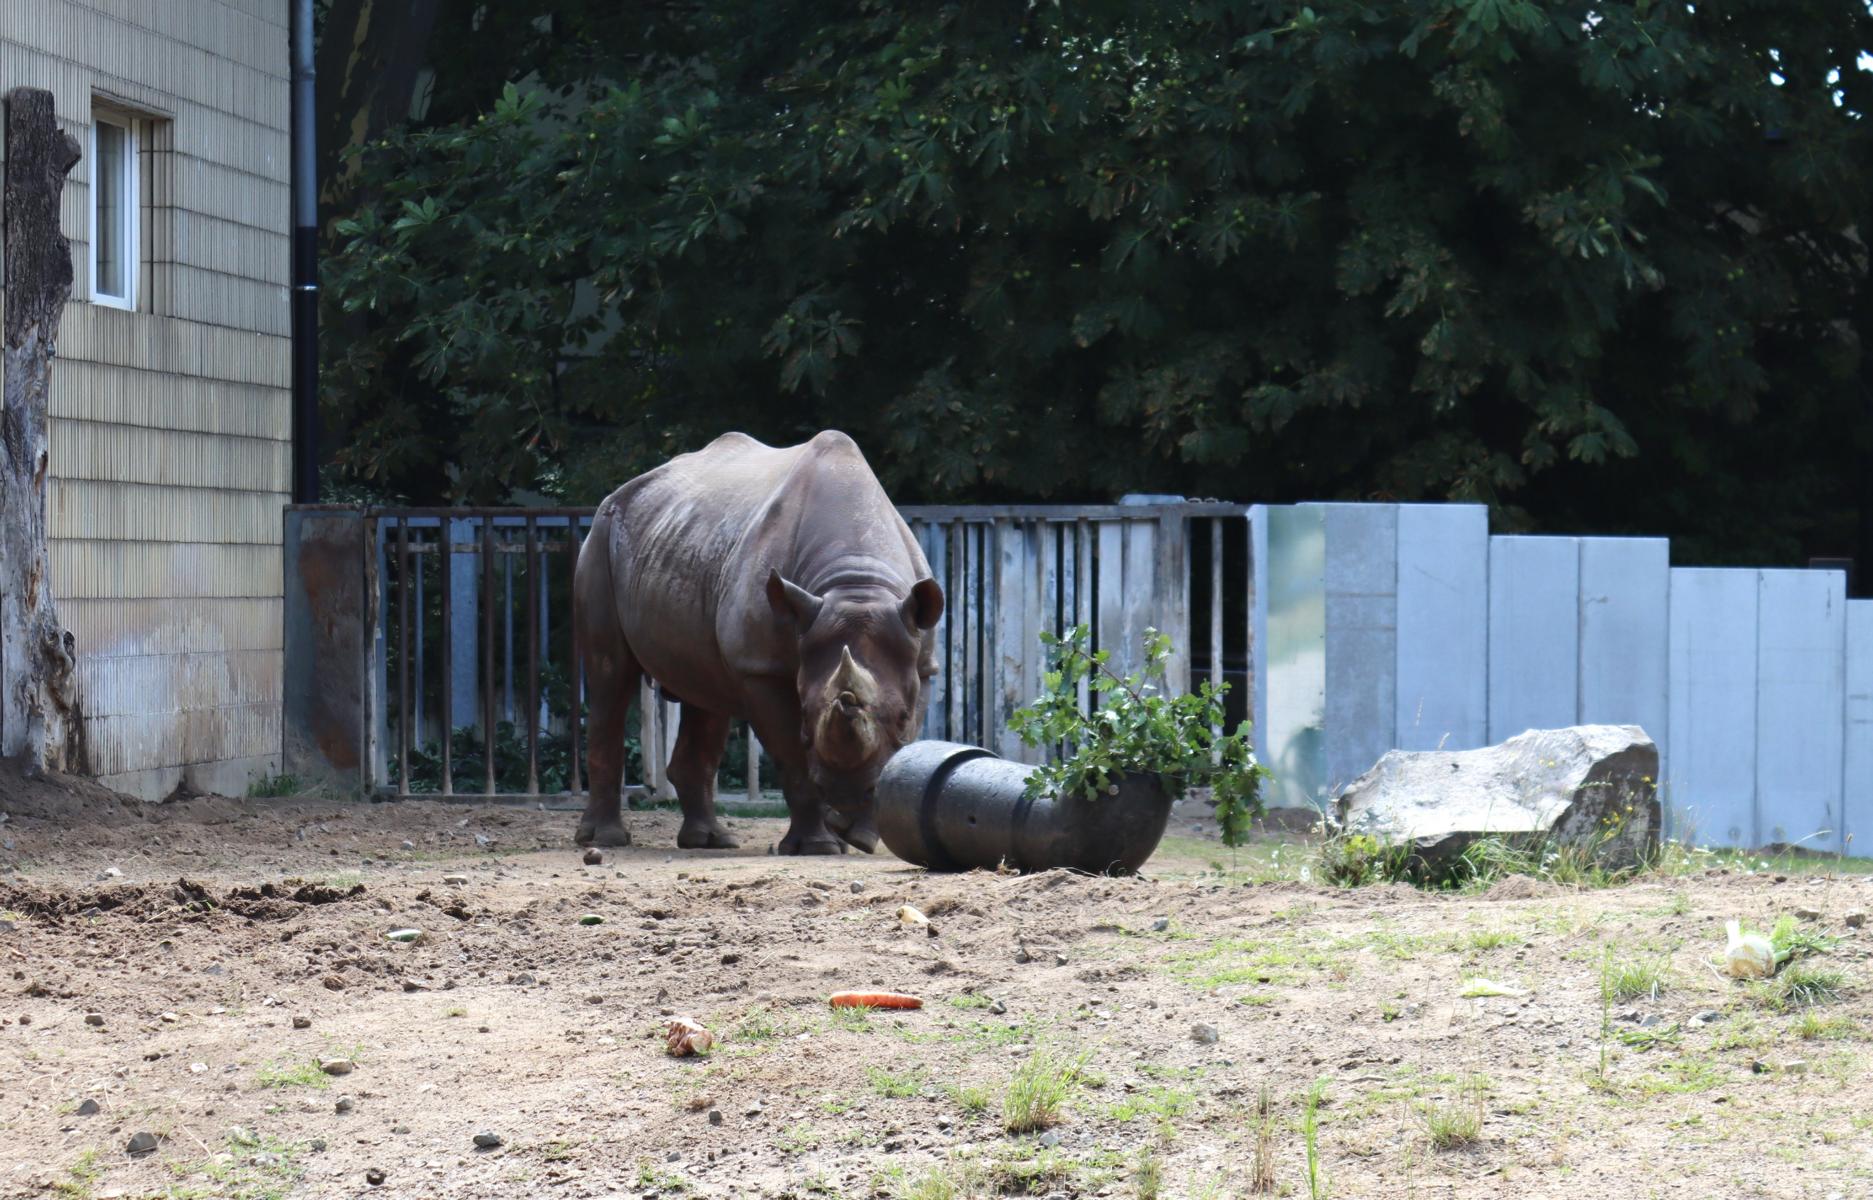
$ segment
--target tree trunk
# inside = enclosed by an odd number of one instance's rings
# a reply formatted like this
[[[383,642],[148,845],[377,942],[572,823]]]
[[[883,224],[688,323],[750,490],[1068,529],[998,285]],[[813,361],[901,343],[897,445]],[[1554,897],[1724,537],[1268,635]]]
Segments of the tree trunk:
[[[6,94],[4,220],[4,408],[0,410],[0,755],[24,758],[33,768],[78,773],[86,769],[83,720],[79,701],[72,634],[61,626],[51,591],[47,537],[48,384],[59,324],[74,281],[70,245],[59,229],[60,201],[67,175],[80,158],[79,145],[58,127],[50,91],[20,87]]]
[[[356,165],[345,153],[381,137],[390,127],[407,120],[437,14],[438,0],[333,0],[322,12],[316,56],[320,196],[321,206],[337,217],[352,212]]]

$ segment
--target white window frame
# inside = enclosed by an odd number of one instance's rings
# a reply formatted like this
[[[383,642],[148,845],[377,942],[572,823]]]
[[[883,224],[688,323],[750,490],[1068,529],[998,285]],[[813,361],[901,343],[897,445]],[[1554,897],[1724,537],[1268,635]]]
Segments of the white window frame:
[[[91,301],[100,305],[132,311],[136,310],[140,256],[140,216],[138,120],[125,116],[107,115],[94,112],[88,147],[92,172],[89,206],[89,269]],[[124,201],[123,205],[125,270],[126,289],[123,295],[108,294],[99,287],[97,265],[98,231],[98,127],[105,123],[125,132]]]

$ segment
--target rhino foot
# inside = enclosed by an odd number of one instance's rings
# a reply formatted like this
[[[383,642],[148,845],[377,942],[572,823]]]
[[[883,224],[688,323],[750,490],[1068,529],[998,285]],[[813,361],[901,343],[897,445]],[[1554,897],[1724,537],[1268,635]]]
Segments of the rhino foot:
[[[736,849],[740,845],[720,824],[712,820],[692,822],[686,819],[683,823],[677,836],[677,847],[684,849]]]
[[[791,832],[778,844],[778,852],[782,855],[823,855],[842,854],[847,852],[846,846],[837,839],[823,834],[805,838]]]
[[[868,854],[874,853],[880,838],[876,827],[870,815],[866,814],[843,829],[829,823],[829,825],[843,842]]]
[[[632,845],[631,833],[618,821],[596,823],[582,821],[575,834],[575,843],[579,845],[593,845],[609,847],[620,847]]]

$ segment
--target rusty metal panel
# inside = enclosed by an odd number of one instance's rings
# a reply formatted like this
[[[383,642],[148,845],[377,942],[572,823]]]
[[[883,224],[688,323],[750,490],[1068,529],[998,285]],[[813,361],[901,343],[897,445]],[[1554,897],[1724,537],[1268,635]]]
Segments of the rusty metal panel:
[[[284,599],[285,667],[282,723],[284,769],[304,781],[325,781],[351,790],[366,786],[365,731],[369,718],[365,671],[368,638],[376,623],[376,588],[366,577],[366,564],[374,558],[362,510],[307,506],[287,509],[284,522],[285,595]]]

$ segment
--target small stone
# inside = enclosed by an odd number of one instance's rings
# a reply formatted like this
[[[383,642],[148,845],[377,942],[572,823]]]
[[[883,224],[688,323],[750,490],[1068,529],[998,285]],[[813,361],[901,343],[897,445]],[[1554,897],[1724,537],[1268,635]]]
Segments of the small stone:
[[[326,976],[323,980],[323,986],[329,990],[343,990],[346,985],[342,977],[334,974]]]
[[[604,858],[602,850],[595,847],[584,851],[582,858],[583,864],[589,866],[598,866],[603,864]]]
[[[1054,965],[1058,967],[1067,965],[1068,959],[1064,953],[1057,952],[1054,956]]]
[[[1806,1074],[1808,1070],[1808,1065],[1806,1061],[1797,1059],[1786,1062],[1781,1069],[1785,1074]]]
[[[122,874],[121,870],[113,866],[102,871],[97,877],[100,881],[106,881],[115,880],[121,878]]]
[[[310,1017],[305,1015],[296,1015],[292,1017],[291,1023],[292,1029],[304,1029],[309,1028],[312,1022]]]
[[[148,1132],[138,1132],[129,1139],[126,1149],[130,1155],[142,1155],[150,1153],[157,1149],[159,1141],[156,1135]]]
[[[414,851],[416,848],[414,842],[406,839],[400,842],[400,850],[407,852]]]
[[[475,836],[475,843],[477,847],[484,848],[492,845],[492,839],[482,834],[477,833]]]
[[[864,892],[864,884],[859,881],[855,880],[850,882],[849,889],[852,894],[858,894]]]
[[[899,1153],[905,1149],[905,1139],[901,1137],[887,1137],[882,1144],[883,1151],[887,1153]]]
[[[1170,920],[1167,916],[1155,919],[1152,925],[1153,932],[1163,932],[1168,931],[1170,924]]]
[[[1004,1015],[1008,1011],[1005,1002],[998,998],[993,1000],[989,1006],[988,1010],[991,1014],[998,1015]]]
[[[410,1131],[407,1125],[399,1124],[392,1127],[391,1132],[396,1135],[407,1135]]]
[[[680,1151],[673,1150],[666,1153],[666,1162],[674,1163],[682,1161],[682,1155]]]
[[[189,1068],[190,1072],[194,1074],[204,1074],[208,1069],[207,1064],[202,1062],[192,1062]]]
[[[503,1145],[503,1139],[499,1134],[491,1132],[481,1132],[474,1135],[473,1140],[474,1145],[481,1149],[492,1149]]]
[[[460,886],[468,884],[468,879],[466,875],[458,874],[448,874],[443,877],[443,882],[445,885]]]
[[[349,1074],[355,1069],[355,1063],[349,1058],[324,1058],[320,1062],[320,1068],[326,1075],[341,1076]]]
[[[98,1027],[102,1027],[105,1023],[105,1019],[102,1013],[91,1012],[84,1015],[84,1023],[89,1026]]]
[[[1199,1044],[1210,1045],[1217,1043],[1219,1039],[1219,1032],[1215,1025],[1205,1023],[1197,1023],[1191,1028],[1191,1038]]]
[[[1793,914],[1798,920],[1809,921],[1815,921],[1820,919],[1822,915],[1820,911],[1811,907],[1798,907],[1793,910]]]
[[[1846,927],[1856,929],[1862,928],[1866,923],[1867,915],[1864,911],[1854,910],[1845,914],[1843,921]]]
[[[1061,1138],[1060,1134],[1054,1130],[1048,1130],[1039,1137],[1039,1143],[1044,1147],[1051,1148],[1056,1147],[1060,1144]]]
[[[745,1110],[744,1115],[750,1118],[758,1118],[764,1113],[764,1107],[760,1102],[756,1101],[749,1105]]]
[[[160,1014],[159,1019],[164,1023],[177,1023],[179,1020],[179,1015],[172,1011],[166,1011]]]
[[[366,1169],[365,1178],[368,1185],[375,1186],[381,1186],[385,1181],[386,1177],[385,1172],[380,1169],[374,1168]]]
[[[1639,1021],[1639,1025],[1643,1028],[1650,1028],[1658,1025],[1662,1019],[1657,1013],[1652,1014],[1648,1014]]]
[[[353,1098],[347,1095],[341,1095],[334,1101],[334,1108],[336,1113],[342,1114],[352,1112],[355,1106],[355,1102]]]
[[[1694,1015],[1691,1019],[1693,1023],[1700,1025],[1712,1024],[1721,1019],[1721,1014],[1715,1010],[1705,1010]]]
[[[1750,1062],[1750,1068],[1753,1074],[1762,1074],[1767,1073],[1771,1068],[1763,1060],[1757,1059]]]
[[[1023,945],[1018,944],[1014,957],[1015,961],[1020,964],[1028,963],[1032,961],[1032,956]]]
[[[81,1102],[76,1110],[76,1116],[87,1116],[94,1115],[101,1111],[101,1105],[93,1098],[88,1098]]]
[[[709,1108],[707,1115],[707,1119],[710,1125],[715,1126],[719,1126],[723,1124],[724,1116],[720,1109],[716,1108]]]

